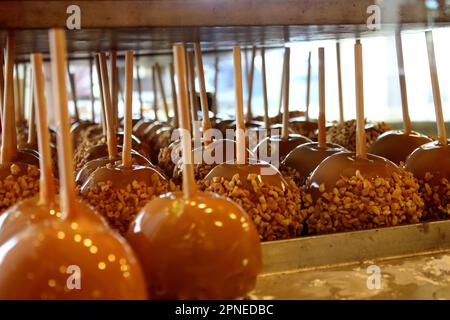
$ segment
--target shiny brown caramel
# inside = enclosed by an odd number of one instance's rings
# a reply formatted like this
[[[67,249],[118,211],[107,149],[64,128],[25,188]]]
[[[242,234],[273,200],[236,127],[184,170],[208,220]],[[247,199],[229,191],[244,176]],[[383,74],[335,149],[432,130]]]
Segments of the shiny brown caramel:
[[[269,163],[261,162],[242,164],[237,164],[233,162],[227,162],[219,165],[213,168],[203,180],[211,180],[215,177],[219,177],[231,181],[234,175],[238,174],[242,182],[244,188],[250,188],[250,181],[247,179],[249,174],[256,175],[258,183],[263,183],[267,185],[275,186],[283,190],[288,189],[288,184],[276,168]]]
[[[405,134],[402,130],[394,130],[382,133],[372,145],[369,148],[368,152],[388,159],[397,164],[403,163],[412,151],[424,144],[433,141],[428,137],[413,131],[409,134]]]
[[[0,245],[26,228],[46,220],[61,220],[61,215],[59,201],[59,197],[56,196],[55,203],[44,205],[40,203],[39,195],[21,201],[10,208],[0,215]],[[103,224],[105,220],[99,215],[93,214],[88,217],[94,222]],[[90,210],[84,202],[79,201],[76,205],[80,208],[81,211],[86,212]]]
[[[427,172],[432,173],[433,178],[426,182],[432,185],[435,184],[439,184],[442,178],[450,179],[450,139],[448,144],[444,146],[437,141],[434,141],[423,145],[413,151],[406,161],[405,166],[405,170],[412,172],[415,177],[421,180],[423,180]]]
[[[341,177],[353,177],[358,169],[362,175],[367,178],[386,177],[391,177],[393,172],[400,172],[400,169],[392,162],[384,158],[374,155],[368,154],[366,159],[356,157],[355,153],[347,152],[340,152],[330,156],[325,160],[320,163],[307,180],[306,184],[307,188],[311,191],[313,196],[316,197],[320,194],[319,189],[322,184],[325,188],[325,190],[332,190],[335,186],[337,181],[341,179]]]
[[[321,148],[315,141],[310,143],[306,143],[298,146],[289,153],[285,158],[282,163],[284,166],[292,168],[296,170],[300,175],[302,179],[306,179],[323,160],[336,153],[340,152],[347,151],[346,149],[336,144],[327,143],[325,148]]]
[[[151,299],[230,299],[242,297],[254,288],[257,276],[261,269],[261,251],[259,237],[252,221],[240,207],[231,201],[211,193],[198,192],[191,197],[185,199],[181,193],[170,194],[150,201],[138,214],[126,237],[141,263],[148,283],[149,295]]]
[[[141,182],[145,182],[149,186],[153,185],[155,181],[154,179],[158,179],[163,182],[167,180],[159,171],[152,167],[147,167],[136,165],[134,165],[129,168],[125,168],[120,165],[118,166],[108,166],[97,168],[85,182],[81,188],[81,193],[83,194],[89,192],[89,189],[101,182],[111,181],[113,186],[117,188],[125,188],[134,181]]]
[[[133,134],[140,138],[143,138],[143,135],[148,126],[149,126],[155,121],[153,120],[145,119],[141,119],[134,125],[132,130]]]
[[[156,121],[152,123],[144,130],[142,140],[148,144],[149,144],[151,140],[156,133],[158,129],[162,128],[164,125],[163,123]]]
[[[110,165],[114,165],[118,161],[120,161],[120,157],[118,157],[111,159],[108,157],[103,157],[101,158],[92,160],[86,163],[78,172],[75,180],[78,185],[82,185],[96,169],[105,166]],[[142,166],[149,166],[153,167],[150,161],[143,156],[136,152],[137,151],[131,150],[132,158],[135,163]]]
[[[145,280],[139,264],[128,244],[112,231],[103,223],[93,222],[96,214],[90,209],[86,207],[79,207],[78,218],[73,220],[45,219],[26,228],[12,236],[0,246],[0,254],[3,258],[0,262],[0,299],[142,299],[147,299]]]
[[[284,159],[284,157],[296,147],[302,144],[311,142],[311,140],[304,136],[297,134],[289,134],[288,139],[284,139],[279,135],[275,135],[262,140],[254,149],[253,151],[256,155],[262,147],[266,150],[271,150],[271,153],[267,152],[268,155],[273,154],[278,154],[280,160]]]

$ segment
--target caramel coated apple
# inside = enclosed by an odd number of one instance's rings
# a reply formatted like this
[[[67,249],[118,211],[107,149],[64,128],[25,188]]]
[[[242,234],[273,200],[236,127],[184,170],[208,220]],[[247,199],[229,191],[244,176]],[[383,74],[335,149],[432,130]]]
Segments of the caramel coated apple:
[[[322,161],[332,155],[339,152],[347,151],[346,149],[340,146],[335,144],[327,143],[325,148],[321,148],[318,143],[314,142],[306,143],[298,146],[289,153],[285,158],[282,163],[282,165],[295,169],[299,173],[302,180],[307,178]]]
[[[0,251],[2,258],[0,265],[0,299],[132,299],[147,299],[145,281],[140,266],[128,244],[103,224],[92,222],[94,212],[86,207],[79,207],[78,218],[73,220],[46,220],[35,224],[14,235],[0,246]]]
[[[405,134],[403,130],[394,130],[383,133],[379,136],[375,142],[370,146],[368,151],[369,153],[384,157],[397,164],[404,162],[411,152],[422,145],[432,141],[429,137],[413,131],[409,134]]]
[[[257,276],[261,269],[261,251],[259,237],[251,220],[239,206],[228,200],[211,193],[197,192],[191,197],[185,199],[181,193],[169,194],[151,201],[141,210],[126,237],[141,263],[148,282],[149,297],[153,299],[231,299],[242,297],[254,288]]]
[[[280,159],[284,159],[284,157],[296,147],[302,144],[311,142],[310,138],[297,134],[289,134],[288,139],[283,139],[281,135],[276,135],[263,139],[254,149],[253,151],[256,155],[260,149],[263,148],[267,150],[267,154],[274,154],[278,153]],[[271,153],[268,153],[270,149]]]

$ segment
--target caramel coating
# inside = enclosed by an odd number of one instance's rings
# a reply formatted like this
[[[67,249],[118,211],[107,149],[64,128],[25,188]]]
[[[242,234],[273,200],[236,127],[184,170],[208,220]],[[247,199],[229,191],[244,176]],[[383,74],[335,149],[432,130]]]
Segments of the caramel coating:
[[[28,227],[13,236],[0,247],[0,253],[2,257],[0,264],[0,299],[142,299],[147,299],[145,280],[140,266],[128,244],[103,224],[92,222],[92,215],[96,214],[90,209],[80,207],[79,218],[71,221],[61,220],[46,220]],[[80,286],[77,286],[78,278]]]
[[[108,165],[96,169],[86,181],[83,185],[81,189],[81,193],[83,193],[88,189],[101,182],[111,181],[116,188],[125,188],[126,186],[134,181],[142,181],[148,184],[148,185],[152,185],[154,179],[153,175],[157,176],[159,180],[164,181],[168,180],[157,170],[151,167],[147,167],[136,165],[131,166],[131,168],[125,168],[120,165],[117,166],[113,165]]]
[[[46,205],[40,203],[39,195],[23,200],[14,205],[0,215],[0,245],[26,228],[46,220],[57,220],[61,218],[61,215],[59,203],[59,197],[56,196],[55,203]],[[105,222],[101,216],[96,214],[91,214],[88,218],[92,219],[92,222],[105,224]],[[84,202],[80,201],[76,204],[83,213],[90,210]]]
[[[89,128],[95,126],[96,124],[89,121],[83,121],[81,122],[77,122],[72,125],[70,132],[72,137],[73,145],[76,146],[81,142],[84,137],[83,138],[83,133]]]
[[[321,195],[319,189],[323,186],[327,190],[332,190],[338,181],[343,177],[353,177],[358,170],[364,178],[389,177],[395,172],[400,173],[401,171],[394,163],[384,158],[374,155],[368,154],[367,159],[357,158],[355,153],[345,152],[339,152],[328,157],[326,160],[321,162],[311,174],[306,183],[307,188],[311,193],[314,199]]]
[[[437,140],[423,145],[413,151],[406,161],[405,170],[412,172],[415,177],[419,180],[421,194],[425,201],[425,219],[445,219],[450,217],[450,145],[443,146]]]
[[[430,138],[414,131],[407,135],[401,130],[394,130],[383,133],[379,136],[376,141],[372,143],[368,150],[369,153],[384,157],[399,165],[401,162],[405,162],[406,159],[412,151],[424,144],[432,141]]]
[[[78,172],[75,180],[78,185],[82,185],[91,175],[96,169],[105,166],[109,164],[114,164],[119,161],[120,161],[120,157],[116,157],[115,159],[111,159],[108,157],[97,158],[86,163]],[[143,156],[136,152],[137,151],[131,150],[133,163],[143,166],[153,166],[150,161]]]
[[[312,142],[310,143],[306,143],[298,146],[289,153],[285,158],[282,163],[283,166],[292,168],[296,170],[300,175],[301,179],[304,181],[314,170],[323,160],[336,153],[348,150],[340,146],[335,144],[327,143],[325,148],[320,148],[317,142]]]
[[[149,296],[153,299],[230,299],[242,297],[254,288],[257,276],[261,269],[261,251],[259,237],[251,220],[243,210],[231,201],[211,193],[198,192],[190,198],[184,198],[181,193],[171,193],[151,201],[142,209],[133,223],[126,237],[140,261],[147,279]]]
[[[308,138],[298,134],[289,134],[288,139],[284,139],[279,135],[275,135],[264,139],[254,148],[253,152],[257,155],[259,149],[263,148],[268,151],[268,155],[270,150],[272,154],[277,152],[281,161],[284,157],[296,147],[302,144],[311,142],[312,141]],[[273,148],[274,145],[277,148]]]
[[[145,119],[141,119],[134,125],[132,130],[133,134],[140,138],[143,138],[143,135],[148,126],[149,126],[155,121],[153,120]]]
[[[316,121],[306,121],[304,117],[299,117],[297,118],[293,118],[289,120],[289,127],[293,129],[295,133],[300,134],[310,139],[315,141],[317,140],[317,136],[316,132],[318,129],[318,122]]]
[[[450,138],[449,143],[445,146],[436,141],[431,142],[424,144],[412,152],[407,159],[405,165],[405,170],[412,172],[416,178],[421,180],[424,179],[426,174],[430,172],[433,176],[433,179],[428,181],[429,184],[441,183],[440,182],[443,177],[450,181]]]

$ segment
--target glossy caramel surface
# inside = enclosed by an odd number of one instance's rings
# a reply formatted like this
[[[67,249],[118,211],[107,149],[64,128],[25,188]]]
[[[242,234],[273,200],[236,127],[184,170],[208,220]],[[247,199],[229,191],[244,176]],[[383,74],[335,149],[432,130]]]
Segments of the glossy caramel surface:
[[[254,288],[256,277],[261,269],[261,251],[259,237],[251,219],[239,206],[229,200],[211,193],[199,192],[188,198],[184,198],[182,193],[171,193],[151,201],[138,214],[126,237],[141,262],[148,284],[150,299],[231,299],[243,296]]]
[[[153,185],[156,178],[162,181],[166,181],[166,179],[159,171],[154,168],[137,165],[133,165],[129,168],[125,168],[120,165],[116,165],[114,166],[108,166],[97,168],[85,182],[81,188],[81,193],[88,192],[89,188],[96,186],[100,182],[104,182],[111,181],[113,186],[117,188],[125,188],[134,181],[141,182],[145,182],[149,186]]]
[[[448,144],[445,146],[436,141],[425,144],[413,151],[406,161],[405,166],[405,170],[412,172],[415,177],[422,180],[427,172],[433,174],[434,178],[428,182],[432,184],[439,183],[442,178],[450,179],[450,139]]]
[[[15,234],[0,246],[0,299],[143,299],[147,297],[145,289],[145,281],[139,264],[127,243],[102,223],[94,222],[93,211],[87,208],[79,207],[78,217],[73,220],[48,219],[32,225]],[[79,287],[76,283],[79,278]]]
[[[397,164],[401,162],[405,162],[406,159],[412,151],[424,144],[433,141],[428,137],[413,131],[409,134],[405,134],[402,130],[393,130],[381,134],[373,144],[369,147],[368,152],[388,159]]]
[[[354,176],[356,171],[359,170],[362,175],[368,178],[385,177],[390,177],[393,172],[400,172],[400,169],[392,162],[384,158],[374,155],[368,154],[367,159],[357,158],[355,153],[347,152],[340,152],[330,156],[325,160],[321,162],[311,174],[306,183],[308,189],[312,191],[314,196],[318,196],[316,192],[322,184],[324,185],[326,190],[330,191],[343,176],[348,177]]]
[[[311,142],[311,140],[303,135],[295,134],[289,134],[288,139],[284,139],[279,135],[275,135],[264,139],[254,148],[253,153],[258,154],[259,149],[264,148],[267,150],[271,150],[272,155],[273,154],[278,152],[279,158],[281,160],[290,152],[297,146],[302,144]]]
[[[339,152],[346,151],[346,149],[336,144],[327,143],[325,148],[320,148],[317,142],[312,142],[310,143],[306,143],[298,146],[289,153],[285,158],[282,163],[285,166],[290,167],[294,169],[300,173],[301,178],[307,178],[322,161],[332,155]]]

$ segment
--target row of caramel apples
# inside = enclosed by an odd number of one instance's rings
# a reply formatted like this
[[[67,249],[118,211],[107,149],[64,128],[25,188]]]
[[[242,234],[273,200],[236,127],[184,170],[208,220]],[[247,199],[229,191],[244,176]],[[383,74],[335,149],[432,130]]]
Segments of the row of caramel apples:
[[[258,119],[244,118],[241,58],[240,48],[233,49],[236,119],[210,118],[200,46],[197,42],[192,53],[182,45],[174,45],[174,65],[170,67],[172,93],[176,100],[175,118],[164,121],[141,119],[133,124],[132,113],[133,78],[133,52],[126,52],[124,83],[125,117],[119,121],[114,103],[118,91],[114,66],[109,74],[105,52],[95,56],[101,90],[102,124],[75,121],[70,131],[65,82],[66,62],[64,31],[51,29],[52,100],[58,120],[56,148],[59,181],[55,181],[50,138],[47,124],[41,55],[32,55],[34,99],[39,158],[33,148],[17,148],[12,86],[14,58],[14,34],[8,35],[2,120],[1,179],[3,212],[0,216],[0,250],[5,257],[0,264],[0,298],[92,298],[161,299],[234,298],[243,296],[252,290],[261,267],[260,240],[284,239],[302,235],[354,230],[419,222],[426,219],[445,218],[450,214],[448,199],[450,194],[449,175],[450,151],[446,137],[431,32],[426,33],[439,139],[435,141],[412,131],[405,100],[403,106],[405,130],[386,132],[369,146],[371,152],[376,145],[391,144],[383,150],[406,153],[399,167],[394,159],[367,152],[367,135],[375,126],[366,126],[364,115],[362,47],[358,40],[355,44],[355,71],[357,119],[350,124],[343,121],[326,130],[324,49],[319,47],[319,113],[317,122],[306,119],[290,121],[289,104],[290,49],[285,47],[284,59],[281,125],[267,115],[267,90],[264,88],[265,113],[263,125],[257,125]],[[235,130],[235,139],[218,139],[196,136],[194,125],[197,116],[194,64],[198,70],[203,133],[212,127]],[[340,126],[355,137],[355,152],[328,140],[327,134]],[[260,133],[260,128],[281,128],[281,134],[270,136],[249,151],[246,130]],[[281,172],[268,162],[255,159],[261,148],[276,149],[282,159]],[[195,154],[204,152],[222,153],[225,162],[192,164]],[[75,288],[78,280],[84,282],[80,289],[74,289],[67,283],[67,274],[75,266],[80,268],[82,277],[73,279]],[[317,143],[291,129],[315,127]],[[175,127],[190,133],[173,142],[169,138]],[[170,167],[168,157],[179,151],[182,157]],[[266,89],[265,62],[263,49],[263,85]],[[77,171],[73,174],[79,160],[85,162]],[[192,150],[192,144],[200,141],[201,147]],[[252,48],[251,80],[255,50]],[[399,70],[402,63],[402,54],[398,54]],[[401,40],[397,47],[401,53]]]

